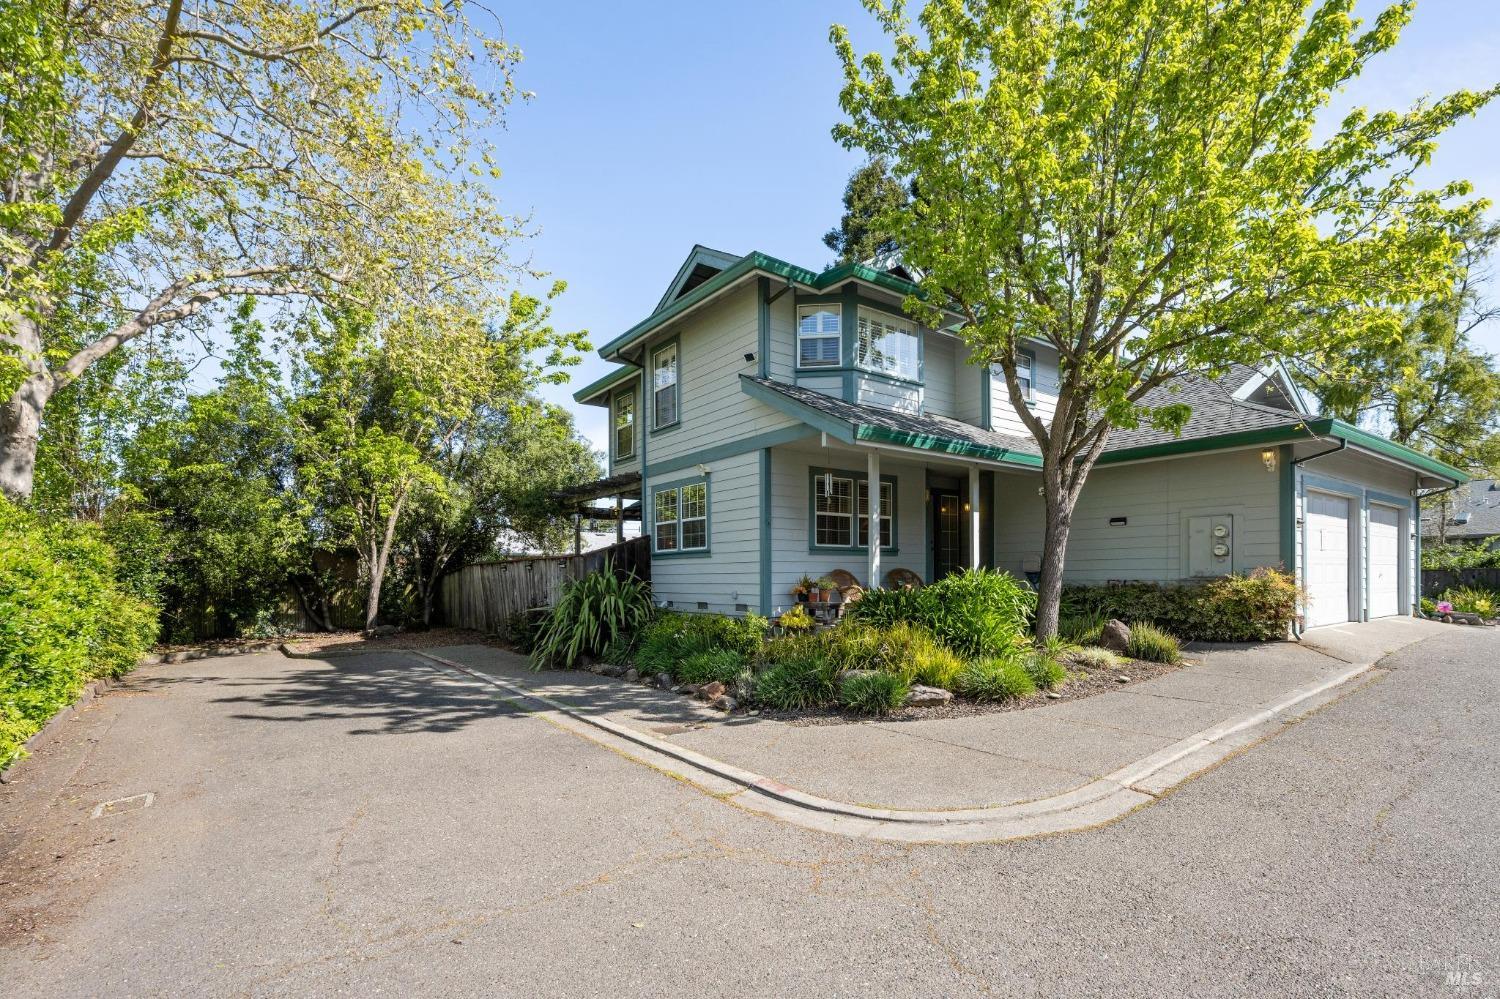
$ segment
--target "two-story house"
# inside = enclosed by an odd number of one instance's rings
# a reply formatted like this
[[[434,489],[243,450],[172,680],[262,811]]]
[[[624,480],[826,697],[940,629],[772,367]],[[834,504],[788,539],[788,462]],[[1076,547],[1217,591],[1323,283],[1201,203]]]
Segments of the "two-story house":
[[[1038,449],[1013,410],[1002,376],[971,360],[955,329],[925,329],[906,316],[900,302],[915,288],[900,269],[844,264],[818,273],[759,253],[737,256],[698,246],[685,260],[651,314],[604,345],[599,354],[620,367],[575,394],[577,402],[609,408],[609,477],[599,489],[640,499],[643,531],[652,537],[653,586],[658,602],[678,609],[775,614],[789,606],[794,582],[842,568],[874,587],[899,567],[930,581],[963,566],[985,565],[1034,576],[1040,564],[1043,530]],[[1278,363],[1260,368],[1238,367],[1220,380],[1188,375],[1158,390],[1158,399],[1189,402],[1193,416],[1178,435],[1145,428],[1117,431],[1085,486],[1074,518],[1065,567],[1069,581],[1182,580],[1272,566],[1291,566],[1310,591],[1309,625],[1411,613],[1416,599],[1420,492],[1464,482],[1463,472],[1337,420],[1317,417]],[[1026,350],[1021,381],[1037,414],[1047,419],[1057,396],[1058,357],[1040,341]]]

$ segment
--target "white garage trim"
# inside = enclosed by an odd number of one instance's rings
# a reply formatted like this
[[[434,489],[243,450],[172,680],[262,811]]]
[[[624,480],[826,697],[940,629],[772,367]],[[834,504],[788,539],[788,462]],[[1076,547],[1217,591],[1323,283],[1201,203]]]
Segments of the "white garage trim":
[[[1413,533],[1415,501],[1408,496],[1385,494],[1357,481],[1297,470],[1295,488],[1297,570],[1299,582],[1312,593],[1322,569],[1323,586],[1327,589],[1327,567],[1312,564],[1318,547],[1309,533],[1313,530],[1327,531],[1327,519],[1334,497],[1348,502],[1347,555],[1348,602],[1347,621],[1364,621],[1374,617],[1411,614],[1414,608],[1417,567]],[[1313,602],[1304,608],[1307,628],[1338,622],[1335,614]],[[1321,515],[1315,508],[1317,495],[1327,498]]]

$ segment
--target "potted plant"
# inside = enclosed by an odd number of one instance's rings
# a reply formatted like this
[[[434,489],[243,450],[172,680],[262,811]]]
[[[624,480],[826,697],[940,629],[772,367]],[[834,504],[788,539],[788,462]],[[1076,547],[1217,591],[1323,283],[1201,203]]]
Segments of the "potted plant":
[[[827,576],[823,576],[814,582],[813,602],[822,603],[834,602],[834,595],[838,590],[838,582]]]
[[[809,601],[816,586],[815,582],[808,576],[804,574],[791,588],[791,595],[800,603],[805,603]]]

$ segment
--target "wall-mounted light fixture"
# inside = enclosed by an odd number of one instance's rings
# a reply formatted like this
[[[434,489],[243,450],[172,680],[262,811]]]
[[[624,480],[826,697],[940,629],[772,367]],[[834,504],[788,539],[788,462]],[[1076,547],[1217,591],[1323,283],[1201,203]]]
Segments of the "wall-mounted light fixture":
[[[1266,448],[1261,451],[1261,460],[1267,471],[1273,472],[1276,470],[1278,457],[1276,449],[1272,448]]]
[[[746,362],[754,362],[756,359],[756,354],[753,352],[745,352],[743,356]]]

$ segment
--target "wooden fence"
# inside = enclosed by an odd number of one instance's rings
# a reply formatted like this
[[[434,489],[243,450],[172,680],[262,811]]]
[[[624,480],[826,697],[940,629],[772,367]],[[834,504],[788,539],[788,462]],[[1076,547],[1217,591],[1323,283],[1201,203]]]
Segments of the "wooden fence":
[[[1500,568],[1490,567],[1455,569],[1423,569],[1421,573],[1422,596],[1433,597],[1451,587],[1462,586],[1475,586],[1491,589],[1500,589]]]
[[[563,583],[602,569],[608,559],[618,574],[632,573],[644,580],[650,580],[650,536],[642,537],[576,556],[549,556],[470,564],[444,577],[441,582],[441,603],[446,623],[452,626],[472,629],[488,634],[496,633],[507,619],[533,608],[551,606],[557,599]]]

